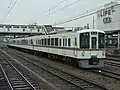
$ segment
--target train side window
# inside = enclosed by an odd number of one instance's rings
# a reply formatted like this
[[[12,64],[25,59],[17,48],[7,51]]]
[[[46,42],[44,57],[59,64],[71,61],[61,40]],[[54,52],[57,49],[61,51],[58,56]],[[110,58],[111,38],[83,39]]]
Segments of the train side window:
[[[65,46],[67,46],[67,37],[65,40]]]
[[[39,44],[39,39],[38,41],[38,46]]]
[[[48,39],[48,45],[50,45],[50,39]]]
[[[38,41],[40,40],[37,40],[37,44],[38,46]]]
[[[43,45],[45,45],[45,39],[43,39]]]
[[[46,39],[46,45],[48,45],[48,39]]]
[[[59,46],[61,46],[61,39],[59,39]]]
[[[75,38],[75,46],[77,46],[77,38]]]
[[[68,38],[68,46],[71,46],[71,40],[72,39]]]
[[[38,46],[40,44],[40,40],[38,40]]]
[[[54,38],[51,38],[51,45],[54,45]]]
[[[44,39],[44,45],[46,45],[46,39]]]
[[[13,28],[21,28],[18,26],[13,26]]]
[[[31,38],[31,44],[33,44],[33,40]]]
[[[43,38],[42,40],[42,46],[43,44]]]
[[[55,38],[55,46],[58,46],[58,38]]]
[[[42,44],[42,38],[39,43],[40,43],[41,46]]]
[[[65,39],[63,39],[63,46],[65,46]]]
[[[35,40],[35,44],[37,44],[37,40]]]

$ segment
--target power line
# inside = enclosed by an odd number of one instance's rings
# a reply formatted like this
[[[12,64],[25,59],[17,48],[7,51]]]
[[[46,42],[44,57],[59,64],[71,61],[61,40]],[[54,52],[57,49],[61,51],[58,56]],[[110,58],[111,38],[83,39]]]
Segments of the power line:
[[[58,24],[57,23],[55,25],[63,24],[68,22],[71,22],[71,21],[77,20],[78,18],[83,18],[83,17],[86,17],[86,14],[93,12],[96,10],[100,9],[101,7],[87,11],[74,17],[72,17],[72,19],[69,19],[70,20],[58,21]],[[102,6],[103,7],[103,6]],[[97,12],[97,11],[96,12]]]
[[[79,16],[87,14],[96,10],[98,10],[104,6],[100,6],[100,7],[92,9],[88,11],[88,10],[85,12],[76,16],[70,18],[75,18]],[[61,20],[63,21],[59,21],[59,22],[63,22],[67,20]]]
[[[9,9],[11,5],[13,1],[13,0],[11,0],[8,6]]]
[[[50,8],[49,8],[47,12],[45,12],[45,14],[49,13],[60,5],[66,1],[69,1],[67,0],[63,0],[61,1]]]
[[[61,1],[57,4],[50,8],[49,11],[57,7],[64,2],[68,0],[63,0]]]
[[[47,17],[48,13],[51,13],[49,12],[56,8],[60,5],[66,1],[69,1],[67,0],[61,0],[61,1],[50,8],[49,7],[48,11],[44,12],[44,13]]]
[[[63,7],[55,11],[48,14],[49,15],[53,14],[66,8],[73,5],[74,4],[75,4],[83,0],[78,0],[70,4],[66,5]]]
[[[10,0],[10,2],[8,6],[8,10],[10,7],[13,1],[13,0]],[[7,11],[5,12],[4,16],[3,21],[7,13]],[[2,22],[4,22],[2,21]]]
[[[90,9],[89,13],[87,10],[87,12],[82,14],[81,16],[77,16],[69,20],[64,21],[60,22],[57,22],[53,25],[58,25],[66,23],[80,19],[86,17],[96,14],[98,11],[97,9],[95,12],[94,8],[92,12]],[[118,4],[116,5],[111,6],[114,7],[120,5],[120,4]],[[108,8],[110,8],[109,6]],[[102,7],[103,7],[103,6],[102,5]],[[100,8],[101,8],[101,7],[100,6]]]
[[[12,10],[15,5],[16,4],[18,0],[15,0],[15,1],[12,5],[10,9],[8,8],[9,9],[8,12],[5,13],[4,17],[2,22],[3,22],[7,19],[6,18]],[[11,1],[11,3],[12,3],[12,2]]]
[[[76,18],[65,21],[64,22],[56,23],[53,25],[58,25],[62,24],[76,20],[78,20],[78,19],[86,17],[92,15],[96,13],[96,10],[95,12],[85,15],[78,17],[76,17]]]
[[[8,16],[9,14],[10,13],[17,2],[19,0],[16,0],[13,4],[12,6],[9,10],[7,14]]]

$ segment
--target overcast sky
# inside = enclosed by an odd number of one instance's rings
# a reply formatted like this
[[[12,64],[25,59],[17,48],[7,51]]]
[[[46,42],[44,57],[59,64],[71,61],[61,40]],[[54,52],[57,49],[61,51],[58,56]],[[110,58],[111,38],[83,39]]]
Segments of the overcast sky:
[[[61,1],[63,0],[18,0],[18,1],[3,23],[12,24],[27,24],[37,22],[39,24],[53,24],[58,21],[60,20],[64,20],[77,15],[83,13],[88,10],[101,6],[110,1],[111,0],[82,0],[79,2],[62,10],[50,15],[46,15],[50,12],[48,10],[55,5]],[[8,7],[9,4],[11,0],[0,0],[0,23],[1,23],[4,17],[5,13],[9,10]],[[62,24],[65,26],[73,26],[78,25],[76,26],[84,25],[86,23],[90,23],[92,19],[90,18],[85,18],[76,21],[70,22],[72,23]],[[67,0],[59,6],[54,9],[51,10],[51,12],[53,12],[60,8],[77,0]],[[13,0],[13,4],[14,2],[16,0]]]

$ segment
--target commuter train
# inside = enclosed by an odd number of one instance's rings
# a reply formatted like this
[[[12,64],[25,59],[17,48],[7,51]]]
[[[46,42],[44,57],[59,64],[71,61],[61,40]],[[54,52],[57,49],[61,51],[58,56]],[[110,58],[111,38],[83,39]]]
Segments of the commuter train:
[[[10,39],[8,42],[8,46],[13,47],[20,48],[28,50],[37,51],[38,53],[38,51],[45,54],[51,59],[64,60],[77,66],[81,68],[95,68],[104,67],[104,61],[106,57],[105,54],[105,32],[100,30],[92,29],[82,29],[84,30],[73,31],[65,32],[50,34],[35,36],[20,38]]]

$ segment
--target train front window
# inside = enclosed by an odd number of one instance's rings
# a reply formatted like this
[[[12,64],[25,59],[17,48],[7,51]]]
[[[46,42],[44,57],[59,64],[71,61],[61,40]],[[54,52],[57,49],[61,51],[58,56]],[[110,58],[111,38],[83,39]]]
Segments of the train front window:
[[[80,48],[89,48],[90,46],[90,33],[88,32],[86,33],[81,33],[80,36]]]
[[[105,34],[103,33],[99,33],[98,36],[98,48],[104,48],[105,44],[104,45],[105,41]]]

